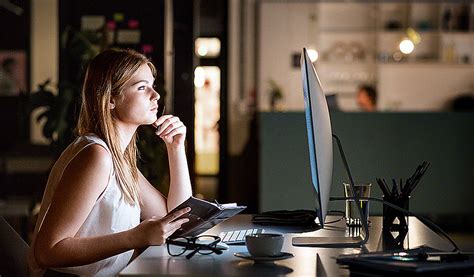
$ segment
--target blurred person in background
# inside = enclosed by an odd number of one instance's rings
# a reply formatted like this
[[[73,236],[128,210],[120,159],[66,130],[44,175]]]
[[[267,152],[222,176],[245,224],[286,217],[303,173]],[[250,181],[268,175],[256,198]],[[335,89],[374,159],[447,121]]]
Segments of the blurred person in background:
[[[357,102],[361,111],[367,112],[371,112],[376,111],[377,97],[377,92],[375,88],[376,87],[367,84],[363,84],[358,87],[357,96]]]

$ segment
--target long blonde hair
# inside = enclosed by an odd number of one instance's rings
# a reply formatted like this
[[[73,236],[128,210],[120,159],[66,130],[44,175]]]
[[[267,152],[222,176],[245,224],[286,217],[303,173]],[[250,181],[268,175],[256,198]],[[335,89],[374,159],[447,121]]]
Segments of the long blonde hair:
[[[138,152],[136,141],[138,135],[135,133],[123,154],[120,144],[117,128],[114,122],[114,112],[110,108],[111,100],[121,96],[125,88],[125,84],[131,79],[140,66],[147,64],[156,78],[156,69],[150,61],[143,55],[133,50],[111,49],[103,52],[97,56],[90,62],[85,75],[85,79],[82,91],[82,103],[77,128],[78,135],[84,135],[92,132],[105,141],[109,148],[111,153],[115,175],[124,197],[127,202],[134,205],[139,203],[137,158]]]

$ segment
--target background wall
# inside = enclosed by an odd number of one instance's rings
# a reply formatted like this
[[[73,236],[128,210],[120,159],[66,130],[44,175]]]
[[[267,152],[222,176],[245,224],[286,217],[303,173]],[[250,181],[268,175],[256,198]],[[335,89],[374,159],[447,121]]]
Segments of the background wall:
[[[383,110],[399,110],[422,111],[438,110],[447,109],[448,104],[454,97],[463,93],[474,93],[474,65],[450,64],[433,66],[429,64],[384,64],[378,68],[378,90],[380,91],[379,108]]]
[[[474,194],[474,155],[473,135],[474,117],[470,114],[446,113],[339,113],[331,113],[332,131],[341,139],[352,174],[355,180],[372,182],[372,196],[380,198],[382,193],[375,182],[375,177],[405,179],[411,176],[419,164],[426,160],[432,164],[413,193],[410,202],[410,211],[433,216],[464,215],[469,219],[473,219],[474,203],[471,198]],[[314,200],[310,179],[308,149],[304,113],[259,113],[260,131],[260,211],[280,209],[289,209],[314,208]],[[334,166],[331,196],[343,196],[342,184],[347,178],[339,154],[334,147]],[[371,214],[381,214],[381,204],[371,204]],[[331,203],[330,208],[342,210],[342,203]]]

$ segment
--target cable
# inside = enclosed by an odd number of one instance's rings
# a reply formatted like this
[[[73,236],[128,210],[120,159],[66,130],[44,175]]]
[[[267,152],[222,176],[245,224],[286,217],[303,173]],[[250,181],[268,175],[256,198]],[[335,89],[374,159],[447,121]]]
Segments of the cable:
[[[326,213],[329,215],[339,214],[340,215],[345,215],[345,212],[344,211],[336,210],[330,210]]]
[[[338,147],[339,153],[350,182],[350,187],[353,192],[355,192],[355,183],[352,176],[342,145],[341,141],[340,141],[339,137],[334,134],[332,134],[332,136],[335,140]],[[361,220],[363,230],[364,230],[365,234],[364,238],[359,243],[355,243],[360,246],[361,246],[367,243],[369,239],[370,234],[369,233],[368,221],[366,220]],[[357,205],[357,210],[362,219],[363,213],[361,208],[360,205]],[[359,197],[357,193],[354,193],[353,196],[354,201],[358,203],[359,201]]]
[[[448,234],[441,229],[441,228],[431,221],[419,215],[413,213],[394,204],[387,201],[376,198],[368,197],[359,197],[360,200],[368,200],[382,203],[394,209],[404,213],[415,217],[421,221],[423,223],[427,225],[433,229],[438,232],[438,236],[440,234],[444,236],[454,247],[455,249],[451,252],[461,251],[460,249],[454,241],[450,238]],[[347,200],[351,200],[354,198],[348,197],[330,197],[331,202],[332,201]]]
[[[326,213],[328,214],[340,214],[341,216],[340,218],[336,220],[330,221],[324,223],[325,225],[327,224],[331,224],[336,223],[344,219],[345,213],[342,211],[335,210],[331,210]]]
[[[393,208],[394,209],[410,215],[414,216],[426,225],[437,231],[445,237],[455,248],[452,252],[460,251],[460,248],[456,244],[442,229],[432,222],[425,218],[417,215],[409,211],[399,207],[389,202],[375,198],[365,197],[359,197],[357,193],[354,193],[352,197],[348,198],[344,197],[330,197],[330,201],[339,200],[353,200],[358,203],[360,199],[367,200],[371,200],[383,203]],[[339,151],[344,167],[349,178],[351,190],[355,192],[355,188],[354,183],[352,176],[340,139],[334,134],[331,135],[335,140],[338,147]],[[369,234],[368,221],[364,220],[361,220],[363,229],[366,233],[365,238],[360,243],[360,245],[364,245],[369,239]],[[363,214],[360,205],[356,205],[359,213],[362,218]]]

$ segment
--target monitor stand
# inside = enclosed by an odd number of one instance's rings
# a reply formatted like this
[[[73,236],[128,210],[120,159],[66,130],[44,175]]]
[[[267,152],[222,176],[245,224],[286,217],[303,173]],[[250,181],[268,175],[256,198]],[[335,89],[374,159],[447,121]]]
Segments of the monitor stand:
[[[365,236],[351,237],[297,237],[293,237],[292,242],[293,246],[309,246],[316,247],[337,248],[360,247],[368,241],[369,235],[368,223],[362,219],[362,225],[363,231],[360,233],[365,232]],[[338,146],[338,149],[351,185],[352,191],[355,191],[354,187],[354,183],[346,158],[340,140],[337,136],[333,134],[333,138],[335,139]],[[362,211],[359,205],[356,205],[360,216],[362,215]],[[354,201],[358,202],[359,200],[357,195],[355,193],[354,197]]]

